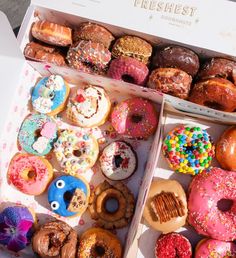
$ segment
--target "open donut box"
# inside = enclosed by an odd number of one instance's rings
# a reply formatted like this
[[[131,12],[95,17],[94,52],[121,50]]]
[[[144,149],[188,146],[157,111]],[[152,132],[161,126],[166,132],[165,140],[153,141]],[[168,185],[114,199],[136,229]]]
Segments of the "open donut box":
[[[9,162],[12,156],[18,151],[16,141],[19,128],[25,116],[30,112],[28,104],[30,97],[30,90],[40,77],[52,74],[60,74],[73,86],[87,83],[104,87],[111,97],[118,96],[118,101],[131,96],[140,96],[155,102],[157,109],[160,113],[160,121],[155,135],[147,141],[134,141],[130,143],[136,145],[139,161],[139,167],[137,173],[126,182],[135,195],[136,199],[136,208],[134,217],[128,227],[123,230],[117,230],[124,247],[123,257],[154,257],[154,245],[159,233],[149,228],[142,219],[142,214],[147,194],[153,177],[166,178],[173,178],[180,182],[186,191],[192,176],[176,174],[169,170],[168,166],[161,153],[161,143],[167,132],[181,123],[196,123],[208,129],[215,142],[228,124],[236,124],[236,114],[220,112],[169,96],[150,89],[100,76],[81,73],[66,67],[59,67],[49,64],[27,61],[22,54],[25,46],[31,40],[30,29],[34,20],[45,19],[74,27],[84,21],[93,21],[106,27],[116,36],[127,34],[136,35],[146,39],[154,45],[170,43],[186,46],[194,50],[202,57],[222,56],[234,58],[236,51],[236,24],[234,16],[236,9],[235,3],[224,1],[186,1],[128,0],[113,1],[107,0],[89,0],[57,1],[33,0],[27,11],[18,36],[18,46],[6,17],[0,12],[0,36],[0,52],[1,60],[0,64],[2,88],[5,94],[0,94],[2,108],[0,110],[0,127],[1,131],[0,146],[0,192],[1,208],[12,203],[23,204],[34,209],[39,215],[39,224],[53,217],[65,221],[76,229],[79,235],[94,222],[89,217],[68,219],[63,218],[50,211],[45,203],[46,193],[44,193],[42,198],[36,198],[22,194],[7,184],[6,175]],[[200,237],[188,226],[180,229],[190,240],[194,247]],[[35,257],[30,246],[18,254],[17,257]],[[15,255],[0,246],[0,257],[15,257]],[[209,10],[214,10],[214,16],[209,17]],[[95,180],[95,184],[103,178],[99,175]],[[223,20],[218,18],[222,16],[222,12],[227,13]],[[87,176],[91,178],[92,172]],[[177,111],[175,108],[183,111]]]

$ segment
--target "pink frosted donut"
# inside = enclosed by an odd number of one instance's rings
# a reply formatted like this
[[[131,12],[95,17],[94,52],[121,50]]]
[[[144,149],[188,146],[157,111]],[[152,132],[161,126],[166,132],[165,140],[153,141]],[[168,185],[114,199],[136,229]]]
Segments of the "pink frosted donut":
[[[111,115],[111,119],[112,125],[116,131],[120,134],[134,138],[142,138],[146,139],[147,138],[154,133],[158,123],[158,115],[155,109],[153,104],[149,101],[145,99],[136,97],[137,98],[126,99],[128,100],[123,101],[116,106],[113,111]]]
[[[146,81],[149,71],[146,65],[143,63],[134,58],[122,56],[118,58],[113,60],[110,65],[108,72],[108,76],[114,79],[118,80],[122,80],[136,84],[140,85],[144,85]]]
[[[13,185],[20,191],[26,194],[33,195],[38,195],[42,193],[46,188],[50,182],[53,176],[53,169],[50,163],[45,159],[41,157],[28,154],[21,154],[19,153],[14,156],[11,161],[8,170],[7,179],[8,177],[8,183]]]
[[[217,257],[236,257],[236,244],[235,244],[231,242],[227,242],[211,239],[204,239],[199,242],[196,248],[195,254],[195,258],[200,258]]]
[[[210,170],[206,170],[195,176],[190,185],[190,189],[188,205],[189,215],[188,220],[198,233],[218,240],[227,241],[231,241],[236,240],[236,173],[231,171],[226,171],[219,168],[211,168]],[[223,211],[223,209],[218,207],[221,200],[229,200],[233,203],[230,208]]]

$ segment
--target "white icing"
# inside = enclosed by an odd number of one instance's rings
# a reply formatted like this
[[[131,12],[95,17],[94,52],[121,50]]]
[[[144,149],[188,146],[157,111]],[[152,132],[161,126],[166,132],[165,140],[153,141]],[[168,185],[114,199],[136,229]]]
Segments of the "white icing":
[[[127,178],[132,175],[132,174],[136,168],[136,161],[137,163],[136,157],[130,146],[123,142],[113,142],[104,149],[102,154],[100,158],[100,162],[101,168],[103,172],[106,177],[112,180],[122,180]],[[121,157],[122,159],[127,161],[125,166],[121,165],[117,167],[115,163],[115,157],[116,155]]]
[[[40,97],[35,100],[34,100],[32,104],[33,104],[34,109],[38,111],[39,112],[44,114],[49,113],[51,112],[51,108],[53,104],[53,101],[49,98]]]
[[[47,149],[47,146],[49,142],[49,141],[50,140],[45,137],[39,137],[37,140],[32,146],[34,150],[41,154]]]
[[[46,83],[46,87],[47,87],[51,90],[58,91],[62,90],[64,85],[64,81],[62,77],[59,75],[53,75],[49,76],[49,77]]]

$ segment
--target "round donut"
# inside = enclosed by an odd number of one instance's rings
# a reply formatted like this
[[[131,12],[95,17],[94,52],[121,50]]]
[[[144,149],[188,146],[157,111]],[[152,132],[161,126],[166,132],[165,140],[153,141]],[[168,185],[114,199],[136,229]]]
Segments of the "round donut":
[[[203,258],[214,257],[218,258],[224,257],[222,258],[233,257],[231,258],[236,257],[236,245],[232,242],[228,242],[211,239],[202,239],[198,244],[195,250],[195,258]]]
[[[70,88],[65,80],[59,75],[50,75],[49,77],[45,77],[40,80],[35,86],[33,89],[31,99],[34,110],[40,113],[46,114],[52,116],[53,116],[61,112],[65,108],[67,100],[69,96]]]
[[[149,71],[146,65],[143,63],[134,58],[123,56],[121,56],[111,62],[108,72],[108,76],[112,78],[117,80],[121,80],[139,85],[144,85],[146,82]]]
[[[112,55],[114,58],[118,58],[120,56],[126,56],[134,58],[147,65],[152,54],[152,47],[148,42],[141,38],[134,36],[127,35],[127,36],[120,37],[120,38],[116,40],[114,45],[113,46],[112,51]]]
[[[57,159],[64,171],[65,172],[71,175],[75,175],[76,176],[79,172],[84,171],[92,167],[95,163],[98,157],[99,151],[98,143],[96,139],[91,135],[85,132],[78,132],[71,130],[67,129],[67,130],[62,131],[57,141],[54,145],[54,151]]]
[[[102,172],[105,176],[106,177],[111,180],[123,180],[129,178],[135,171],[137,167],[137,156],[131,145],[123,141],[115,141],[105,147],[99,159]]]
[[[156,230],[163,232],[165,234],[176,230],[184,225],[185,225],[188,213],[186,196],[183,188],[177,181],[173,180],[161,180],[157,180],[152,182],[148,195],[143,214],[144,218],[151,227]]]
[[[26,194],[31,195],[39,195],[44,192],[49,184],[53,177],[53,168],[49,161],[41,157],[36,156],[28,154],[22,154],[18,153],[12,158],[9,166],[7,174],[8,183],[13,185],[20,191]]]
[[[33,37],[41,41],[52,45],[61,46],[67,46],[72,44],[72,32],[71,28],[54,23],[44,20],[42,21],[38,21],[34,23],[33,23],[31,31]]]
[[[184,47],[173,45],[171,45],[157,50],[153,58],[152,63],[154,67],[158,67],[167,68],[171,67],[173,68],[177,68],[184,71],[193,77],[196,75],[199,69],[200,64],[198,55],[196,53],[189,49]]]
[[[115,235],[108,231],[100,228],[90,228],[83,233],[80,238],[80,243],[78,253],[78,258],[98,257],[105,258],[121,258],[122,256],[122,246],[120,241]]]
[[[82,71],[80,70],[90,71],[94,73],[102,74],[106,72],[107,68],[107,66],[111,58],[111,54],[109,50],[105,48],[103,44],[95,42],[83,40],[79,40],[79,41],[71,46],[67,54],[67,59],[69,66],[73,68]],[[87,70],[85,69],[87,66]]]
[[[26,207],[20,206],[11,206],[13,207],[8,207],[3,210],[0,214],[0,233],[1,237],[0,240],[0,244],[4,245],[8,249],[12,251],[17,252],[24,249],[30,242],[32,236],[34,224],[35,222],[34,217],[30,211]],[[3,250],[1,255],[3,258]]]
[[[206,106],[215,109],[222,111],[229,112],[234,112],[236,109],[236,88],[234,84],[227,80],[222,78],[212,78],[207,80],[196,83],[193,88],[190,95],[189,100],[190,101],[200,105]]]
[[[74,177],[69,175],[65,175],[57,178],[51,183],[48,189],[48,201],[53,211],[61,216],[68,217],[77,215],[81,215],[86,209],[87,207],[90,194],[90,188],[87,182],[84,178],[78,176]]]
[[[236,159],[235,155],[236,151],[236,126],[231,126],[225,130],[216,144],[216,158],[222,168],[228,170],[232,171],[236,171]]]
[[[54,64],[58,66],[64,66],[66,65],[65,61],[65,57],[61,52],[60,50],[53,46],[48,45],[41,43],[37,43],[32,41],[25,46],[24,53],[25,57],[29,59],[42,62],[46,62]]]
[[[76,42],[81,39],[84,40],[86,40],[102,44],[104,45],[104,47],[108,49],[110,46],[112,41],[115,39],[111,32],[102,26],[94,23],[88,22],[84,22],[80,24],[78,28],[76,28],[73,34],[73,41]]]
[[[78,237],[76,231],[72,229],[69,225],[62,221],[56,220],[58,221],[54,221],[48,222],[41,226],[34,234],[32,240],[32,248],[35,254],[42,258],[50,258],[50,257],[54,258],[58,257],[59,258],[75,258],[77,249]]]
[[[111,115],[111,119],[112,125],[117,132],[118,133],[129,137],[136,138],[142,138],[146,139],[154,133],[158,124],[158,115],[153,104],[149,101],[143,98],[135,97],[136,98],[131,98],[121,102],[114,108]]]
[[[196,126],[188,126],[182,125],[175,128],[167,134],[162,146],[163,153],[168,162],[170,167],[176,172],[194,175],[201,173],[204,169],[209,167],[213,158],[215,154],[215,147],[212,140],[210,136],[205,129],[201,129],[200,127]]]
[[[155,247],[155,257],[158,258],[177,258],[175,257],[182,258],[192,258],[192,248],[190,243],[188,239],[182,235],[177,233],[172,232],[174,233],[170,233],[163,235],[162,235],[157,239]]]
[[[72,123],[81,127],[91,127],[103,125],[106,121],[110,112],[111,104],[108,96],[103,88],[91,85],[87,85],[87,86],[83,88],[79,88],[76,93],[69,101],[67,108],[67,117]]]
[[[90,196],[88,209],[90,213],[92,219],[96,220],[97,225],[106,229],[113,229],[122,228],[127,226],[131,220],[134,213],[134,197],[130,190],[122,183],[118,182],[111,186],[107,181],[102,182],[104,183],[99,184]]]
[[[186,72],[176,68],[158,68],[154,70],[153,70],[149,78],[147,85],[148,87],[164,93],[178,97],[182,99],[187,99],[189,95],[190,90],[192,81],[192,77],[186,73]]]
[[[217,57],[219,58],[211,58],[210,60],[206,61],[202,68],[201,69],[198,74],[198,79],[205,80],[214,77],[219,77],[230,80],[231,81],[235,84],[236,84],[236,62],[232,60],[227,59]]]
[[[57,140],[57,126],[54,120],[48,116],[43,114],[33,114],[26,117],[22,124],[18,134],[18,143],[21,148],[28,153],[33,154],[39,156],[43,156],[48,154],[52,150],[54,142]]]
[[[195,177],[191,183],[189,189],[189,195],[188,206],[189,214],[188,219],[189,223],[193,226],[198,233],[208,237],[223,241],[232,241],[236,240],[236,208],[236,172],[226,171],[219,168],[212,168],[212,169],[203,171],[203,172]],[[230,209],[224,210],[222,208],[218,207],[219,203],[218,202],[224,200],[229,200],[233,203]]]

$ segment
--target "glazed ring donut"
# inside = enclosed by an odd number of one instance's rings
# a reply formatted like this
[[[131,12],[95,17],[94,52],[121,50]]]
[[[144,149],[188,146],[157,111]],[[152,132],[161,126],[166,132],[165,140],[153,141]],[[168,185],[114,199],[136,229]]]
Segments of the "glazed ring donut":
[[[63,169],[65,173],[75,176],[81,171],[85,171],[90,168],[94,165],[98,157],[99,151],[98,143],[96,139],[92,135],[87,133],[83,131],[84,132],[75,131],[67,129],[67,130],[62,131],[57,141],[54,145],[54,151],[57,159]]]
[[[157,180],[152,182],[148,195],[143,214],[144,218],[151,227],[156,230],[163,232],[164,234],[172,232],[185,225],[188,213],[186,196],[183,188],[177,181],[173,180],[161,180]]]
[[[129,57],[122,56],[118,58],[113,60],[109,66],[108,75],[110,77],[117,80],[121,80],[139,85],[144,85],[146,82],[149,71],[146,65],[143,63],[133,58]]]
[[[156,242],[155,251],[155,257],[158,258],[178,258],[176,257],[183,258],[191,258],[192,256],[192,248],[190,243],[188,239],[182,235],[174,232],[172,233],[164,234],[159,237]]]
[[[43,156],[48,154],[53,148],[54,143],[57,139],[58,135],[57,130],[57,126],[54,120],[48,116],[43,114],[33,114],[26,117],[22,124],[18,134],[18,144],[25,152],[39,156]]]
[[[195,258],[215,257],[219,258],[223,257],[227,258],[228,257],[236,257],[236,244],[235,244],[232,242],[228,242],[211,239],[202,239],[198,244],[195,249]]]
[[[120,56],[126,56],[134,58],[145,64],[148,64],[152,53],[152,47],[148,42],[141,38],[135,36],[131,36],[127,35],[128,36],[119,37],[121,38],[117,39],[112,49],[112,55],[114,58],[118,58]]]
[[[44,192],[53,177],[53,168],[49,161],[41,157],[36,156],[28,154],[19,154],[21,153],[15,155],[12,159],[8,168],[7,177],[8,183],[13,185],[20,191],[26,194],[33,195],[39,195]]]
[[[33,37],[41,41],[52,45],[61,46],[67,46],[72,44],[72,30],[68,27],[67,27],[54,23],[44,20],[42,21],[38,21],[34,23],[33,23],[31,31]]]
[[[81,39],[86,40],[90,40],[90,41],[103,44],[107,50],[110,46],[112,41],[115,39],[111,32],[102,26],[94,23],[88,22],[84,22],[80,24],[78,28],[76,28],[73,34],[73,41],[76,42]]]
[[[50,185],[48,191],[48,201],[53,211],[58,214],[62,216],[67,217],[78,215],[80,215],[85,211],[87,207],[90,194],[90,189],[87,181],[83,178],[79,176],[75,177],[68,175],[64,176],[61,176],[55,179]]]
[[[236,109],[236,88],[234,84],[227,80],[222,78],[212,78],[201,82],[199,82],[194,85],[189,98],[189,101],[193,102],[197,104],[209,107],[215,109],[227,112],[234,112]]]
[[[115,235],[108,231],[100,228],[90,228],[83,233],[80,238],[80,243],[78,253],[78,258],[98,257],[105,258],[121,258],[122,256],[122,246],[120,241]]]
[[[42,78],[35,86],[32,91],[32,94],[31,99],[33,108],[38,112],[52,116],[56,115],[61,112],[65,108],[70,91],[70,88],[66,81],[59,75],[50,75],[50,76]]]
[[[236,240],[236,218],[235,214],[236,200],[236,173],[231,171],[226,171],[219,168],[212,168],[211,170],[206,170],[202,173],[194,177],[190,185],[189,190],[188,211],[189,209],[188,219],[189,223],[194,227],[197,233],[211,238],[223,241],[232,241]],[[226,211],[220,209],[222,208],[218,208],[218,202],[223,199],[224,200],[230,200],[234,204]]]
[[[98,185],[93,193],[91,194],[89,202],[89,206],[88,208],[92,218],[97,221],[98,226],[108,229],[122,228],[128,225],[132,218],[134,211],[134,196],[130,191],[123,183],[119,182],[111,186],[107,181],[105,181]],[[109,202],[111,206],[109,208]]]
[[[158,115],[153,104],[149,101],[143,98],[135,97],[136,98],[131,98],[123,101],[116,106],[113,110],[111,115],[111,119],[112,125],[117,132],[117,133],[133,138],[141,138],[146,139],[152,135],[155,131],[158,124]]]
[[[41,226],[34,234],[32,240],[32,247],[33,251],[41,257],[53,258],[57,257],[64,258],[72,258],[76,257],[77,245],[78,239],[76,231],[72,229],[69,225],[62,221],[54,221],[48,222]]]
[[[223,58],[213,58],[205,62],[205,63],[202,68],[199,72],[198,75],[198,79],[203,80],[205,80],[214,77],[219,77],[230,80],[231,81],[235,84],[236,84],[236,63],[235,61]]]
[[[37,61],[51,63],[60,66],[64,66],[66,65],[64,56],[56,47],[48,45],[41,43],[31,42],[27,44],[24,50],[24,54],[26,58]]]
[[[187,99],[189,95],[190,90],[192,81],[192,77],[184,71],[176,68],[158,68],[154,70],[153,70],[149,78],[147,85],[148,87],[164,93],[178,97],[182,99]]]
[[[209,167],[213,158],[215,154],[215,147],[210,136],[205,129],[201,129],[200,127],[196,126],[185,126],[183,125],[175,128],[167,134],[162,147],[163,153],[168,162],[170,167],[176,172],[195,175],[202,172],[204,169]]]

